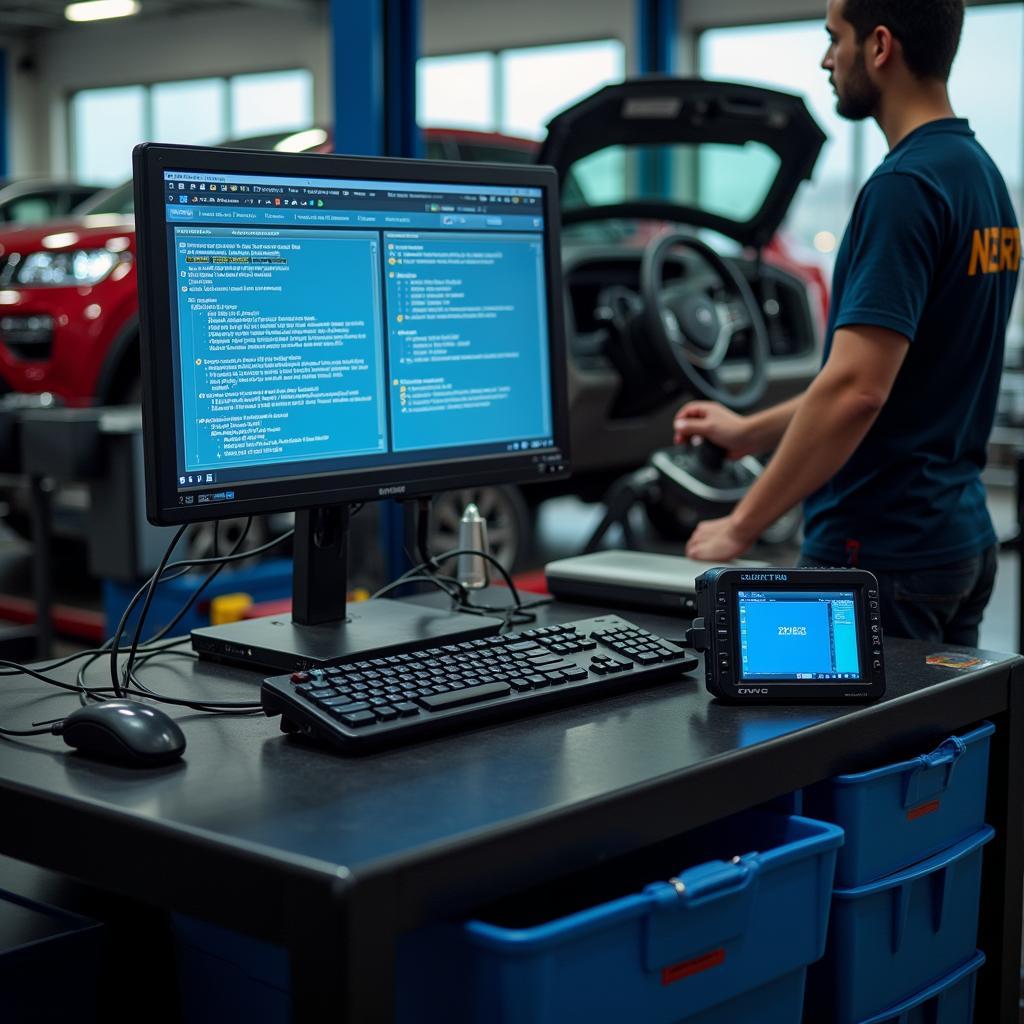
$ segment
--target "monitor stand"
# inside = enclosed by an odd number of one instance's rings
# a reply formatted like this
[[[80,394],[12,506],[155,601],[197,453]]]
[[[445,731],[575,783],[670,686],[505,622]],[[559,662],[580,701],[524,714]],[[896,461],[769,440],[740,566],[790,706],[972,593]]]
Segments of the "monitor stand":
[[[192,646],[200,657],[268,672],[289,672],[414,650],[440,643],[453,643],[497,634],[503,620],[439,609],[408,602],[380,599],[346,605],[349,506],[320,507],[296,513],[293,565],[293,615],[272,616],[195,629],[191,632]]]

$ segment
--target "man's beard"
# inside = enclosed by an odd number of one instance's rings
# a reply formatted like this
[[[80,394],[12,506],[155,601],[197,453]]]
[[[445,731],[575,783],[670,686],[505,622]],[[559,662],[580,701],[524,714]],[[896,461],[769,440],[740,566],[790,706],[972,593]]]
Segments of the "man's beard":
[[[841,117],[855,121],[863,120],[873,115],[879,105],[880,91],[872,82],[867,72],[863,52],[859,52],[841,93],[837,87],[837,112]]]

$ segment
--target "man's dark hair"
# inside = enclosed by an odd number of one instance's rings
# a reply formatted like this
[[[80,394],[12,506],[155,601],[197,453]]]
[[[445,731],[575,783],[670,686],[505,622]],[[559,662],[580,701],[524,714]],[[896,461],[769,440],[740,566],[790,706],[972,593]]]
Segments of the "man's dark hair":
[[[858,41],[863,42],[878,25],[885,25],[901,43],[907,68],[919,79],[937,79],[944,82],[948,81],[953,61],[959,45],[964,17],[964,0],[845,0],[842,17],[854,27]]]

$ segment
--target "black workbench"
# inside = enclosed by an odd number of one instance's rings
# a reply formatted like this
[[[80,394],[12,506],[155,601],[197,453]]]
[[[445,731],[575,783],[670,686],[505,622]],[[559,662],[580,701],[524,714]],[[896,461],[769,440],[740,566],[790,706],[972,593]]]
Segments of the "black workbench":
[[[988,653],[992,665],[963,673],[924,664],[932,646],[892,640],[887,647],[888,696],[876,705],[858,708],[730,708],[713,703],[697,677],[370,756],[346,759],[281,736],[277,720],[178,714],[189,741],[184,763],[160,769],[128,769],[89,761],[50,736],[0,744],[0,853],[78,878],[161,909],[176,910],[286,945],[291,954],[295,1020],[322,1020],[323,1007],[333,1000],[339,1019],[365,1024],[393,1019],[395,936],[427,922],[466,915],[482,903],[653,843],[835,774],[925,750],[956,729],[986,718],[994,722],[987,818],[998,834],[986,850],[979,943],[989,958],[979,977],[976,1021],[1016,1023],[1021,939],[1024,733],[1021,706],[1024,659]],[[158,690],[221,699],[257,698],[260,679],[243,671],[174,659],[146,666],[144,679]],[[70,712],[76,699],[19,676],[0,689],[0,723],[12,729]],[[672,638],[682,635],[681,621],[628,612],[630,619]],[[543,610],[541,623],[591,617],[595,609],[562,604]]]

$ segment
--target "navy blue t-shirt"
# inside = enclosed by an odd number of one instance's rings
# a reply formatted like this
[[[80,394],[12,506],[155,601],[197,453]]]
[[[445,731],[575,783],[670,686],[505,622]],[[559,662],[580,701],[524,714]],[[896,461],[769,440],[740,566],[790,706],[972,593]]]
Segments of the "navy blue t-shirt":
[[[920,126],[894,147],[860,192],[837,258],[825,354],[827,360],[837,328],[866,324],[894,330],[910,340],[910,347],[884,408],[856,451],[832,479],[805,500],[805,558],[882,570],[914,569],[950,563],[976,555],[996,541],[980,476],[997,403],[1006,331],[1021,263],[1021,235],[1003,178],[964,120],[946,119]]]

